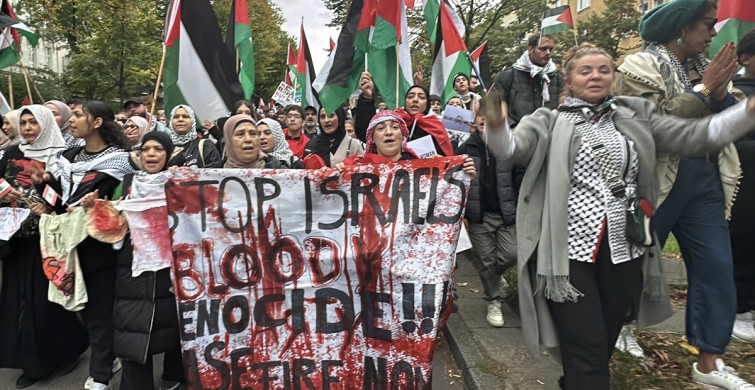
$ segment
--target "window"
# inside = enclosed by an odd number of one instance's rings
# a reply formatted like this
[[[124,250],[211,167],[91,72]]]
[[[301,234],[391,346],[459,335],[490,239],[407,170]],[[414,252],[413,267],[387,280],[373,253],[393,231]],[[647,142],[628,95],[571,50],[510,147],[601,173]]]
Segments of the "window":
[[[654,0],[654,7],[656,7],[664,3],[666,1],[662,0]]]
[[[53,51],[51,47],[46,47],[45,50],[45,54],[47,62],[47,67],[51,69],[53,69]]]
[[[638,9],[641,14],[645,14],[648,10],[648,3],[643,3],[639,5]]]
[[[591,3],[591,0],[578,0],[577,11],[581,11],[586,8],[590,7]]]

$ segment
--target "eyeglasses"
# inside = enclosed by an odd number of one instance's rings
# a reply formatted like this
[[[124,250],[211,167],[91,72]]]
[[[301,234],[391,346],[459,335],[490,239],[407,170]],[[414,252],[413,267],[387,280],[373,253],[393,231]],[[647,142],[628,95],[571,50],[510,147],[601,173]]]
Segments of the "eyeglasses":
[[[297,114],[290,114],[286,115],[286,118],[291,119],[301,119],[302,117],[301,115]]]
[[[127,120],[128,119],[122,118],[116,118],[116,121],[122,124],[125,124]]]

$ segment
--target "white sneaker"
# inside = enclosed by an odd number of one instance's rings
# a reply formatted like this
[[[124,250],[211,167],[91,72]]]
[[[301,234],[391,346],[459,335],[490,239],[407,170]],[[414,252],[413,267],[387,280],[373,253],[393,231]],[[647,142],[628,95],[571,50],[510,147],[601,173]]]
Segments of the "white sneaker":
[[[504,321],[503,316],[501,310],[501,303],[498,301],[488,302],[487,309],[487,321],[491,326],[496,327],[501,327],[504,325]]]
[[[739,341],[747,343],[755,343],[755,321],[753,318],[752,312],[745,312],[737,315],[733,326],[732,337],[733,338]]]
[[[639,358],[644,358],[644,352],[641,347],[638,343],[632,331],[631,325],[624,325],[622,328],[618,338],[615,345],[615,348],[620,351],[628,353],[632,356]]]
[[[93,383],[90,389],[93,390],[111,390],[111,387],[107,384],[105,384],[97,382],[93,382]]]
[[[122,366],[120,359],[116,358],[115,358],[113,362],[112,372],[115,373],[121,370]],[[85,390],[89,390],[94,389],[93,385],[95,384],[93,377],[89,376],[85,382],[84,387]]]
[[[725,365],[721,358],[715,360],[716,367],[717,369],[706,374],[701,373],[697,369],[697,363],[693,363],[692,372],[692,380],[706,388],[713,389],[736,390],[755,390],[755,385],[753,385],[740,378],[735,370],[731,367]]]

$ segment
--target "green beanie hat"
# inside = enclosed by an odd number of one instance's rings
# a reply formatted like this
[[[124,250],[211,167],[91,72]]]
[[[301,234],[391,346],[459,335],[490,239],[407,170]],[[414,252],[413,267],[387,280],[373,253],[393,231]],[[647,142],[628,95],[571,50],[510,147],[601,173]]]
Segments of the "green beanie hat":
[[[671,40],[677,34],[691,21],[693,17],[707,0],[673,0],[673,1],[659,5],[646,13],[640,21],[639,28],[640,37],[645,41],[663,43]]]

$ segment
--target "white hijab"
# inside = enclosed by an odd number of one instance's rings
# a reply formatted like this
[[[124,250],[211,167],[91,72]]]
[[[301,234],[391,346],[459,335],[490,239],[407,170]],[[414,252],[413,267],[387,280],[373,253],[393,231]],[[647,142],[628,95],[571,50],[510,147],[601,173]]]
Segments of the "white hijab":
[[[51,159],[55,158],[58,154],[66,149],[66,144],[61,134],[61,132],[51,111],[46,107],[42,105],[28,105],[19,109],[18,119],[14,125],[21,135],[20,119],[27,111],[32,114],[40,126],[41,130],[38,136],[33,142],[29,143],[23,139],[19,147],[25,157],[42,162],[48,165]]]

